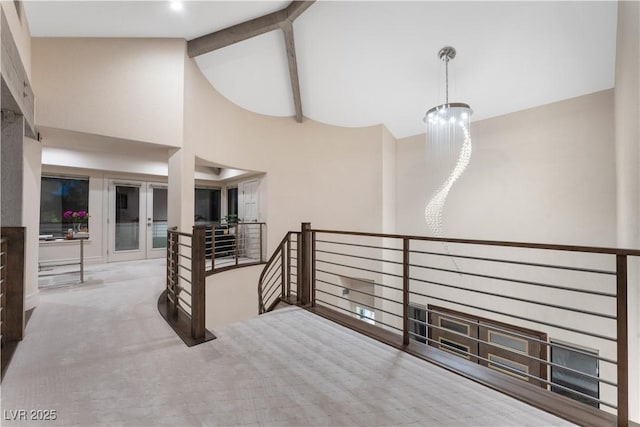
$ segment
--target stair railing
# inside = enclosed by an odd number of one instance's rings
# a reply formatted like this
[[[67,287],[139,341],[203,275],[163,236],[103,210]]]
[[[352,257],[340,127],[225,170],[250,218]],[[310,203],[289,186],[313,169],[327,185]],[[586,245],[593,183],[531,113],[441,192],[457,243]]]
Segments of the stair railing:
[[[195,345],[216,338],[205,328],[206,286],[206,276],[232,269],[264,264],[264,240],[266,224],[257,222],[225,224],[215,223],[194,225],[191,233],[179,231],[175,226],[167,230],[167,261],[166,289],[159,298],[158,307],[160,313],[187,345]]]
[[[276,248],[264,268],[260,276],[258,286],[258,309],[259,315],[272,310],[281,302],[285,302],[293,305],[299,301],[299,297],[297,279],[298,275],[297,271],[298,265],[297,261],[298,257],[298,243],[300,233],[294,232],[288,232]]]
[[[167,321],[189,346],[206,340],[205,317],[205,243],[204,228],[193,228],[193,234],[179,232],[174,228],[167,231],[167,273],[166,290],[161,299],[165,299],[166,308],[160,311]]]

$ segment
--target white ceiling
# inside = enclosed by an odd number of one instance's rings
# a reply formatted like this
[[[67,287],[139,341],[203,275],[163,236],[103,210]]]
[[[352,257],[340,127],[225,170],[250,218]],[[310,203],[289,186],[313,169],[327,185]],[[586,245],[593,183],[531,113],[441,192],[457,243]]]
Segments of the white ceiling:
[[[475,121],[614,87],[614,75],[617,2],[538,2],[420,2],[318,1],[294,22],[294,29],[304,116],[339,126],[364,126],[384,123],[397,138],[422,133],[422,120],[425,110],[444,101],[444,66],[437,57],[438,50],[445,45],[453,45],[459,51],[450,68],[450,100],[471,104]],[[46,2],[28,1],[25,8],[33,36],[152,37],[182,37],[189,39],[283,8],[289,1],[238,2],[186,1],[180,13],[172,12],[168,1]],[[198,57],[197,63],[215,88],[231,101],[258,113],[293,117],[294,111],[282,32],[275,31]]]

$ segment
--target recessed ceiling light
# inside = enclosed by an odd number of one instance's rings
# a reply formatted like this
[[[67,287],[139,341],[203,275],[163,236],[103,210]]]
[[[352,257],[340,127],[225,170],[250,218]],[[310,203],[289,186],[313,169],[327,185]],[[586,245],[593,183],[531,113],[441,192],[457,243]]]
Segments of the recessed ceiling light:
[[[170,2],[170,6],[172,10],[177,11],[181,11],[183,8],[183,2],[179,0],[174,0]]]

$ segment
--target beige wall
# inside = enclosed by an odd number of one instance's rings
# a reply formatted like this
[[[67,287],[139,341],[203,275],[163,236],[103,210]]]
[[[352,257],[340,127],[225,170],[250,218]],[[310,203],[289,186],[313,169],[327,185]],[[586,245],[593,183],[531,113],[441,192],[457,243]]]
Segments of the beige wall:
[[[301,125],[291,118],[275,118],[251,113],[232,104],[211,87],[192,60],[185,60],[185,147],[192,147],[194,155],[206,160],[242,169],[265,172],[264,189],[268,195],[268,206],[265,211],[270,247],[281,239],[286,231],[299,229],[301,221],[309,221],[316,226],[357,230],[380,231],[382,227],[382,188],[381,184],[382,154],[381,150],[383,126],[363,128],[343,128],[321,124],[307,119]]]
[[[613,91],[609,90],[585,96],[486,120],[472,123],[473,152],[468,168],[452,188],[444,208],[444,235],[448,237],[607,246],[615,246],[615,166],[613,132]],[[427,158],[424,134],[398,141],[398,231],[404,234],[429,235],[424,216],[424,210],[433,192],[447,176],[438,166],[438,160]]]
[[[183,87],[183,58],[185,46],[184,40],[170,39],[100,39],[78,38],[34,38],[32,42],[33,58],[33,85],[37,98],[37,125],[178,147],[182,145]]]
[[[383,231],[382,205],[386,203],[387,220],[393,227],[395,176],[395,149],[393,137],[381,126],[365,128],[343,128],[321,124],[306,118],[301,125],[291,118],[278,118],[259,115],[239,108],[221,96],[206,80],[192,60],[185,58],[185,111],[184,148],[174,155],[176,171],[180,171],[174,191],[183,193],[182,205],[174,207],[183,227],[193,218],[193,203],[186,190],[193,187],[193,173],[191,169],[195,156],[207,161],[247,170],[264,172],[260,186],[260,220],[267,222],[267,254],[269,255],[288,230],[299,230],[301,222],[310,222],[317,227],[367,231]],[[235,301],[245,300],[256,302],[248,305],[240,301],[237,310],[257,315],[256,287],[261,269],[253,268],[246,271],[224,273],[224,277],[216,275],[207,280],[207,295],[208,325],[215,327],[231,320],[240,320],[234,309],[224,316],[225,311],[215,308],[217,294]],[[170,159],[170,193],[171,189],[171,163]]]
[[[257,278],[262,270],[262,266],[252,266],[220,273],[207,277],[206,282],[206,327],[215,334],[215,329],[230,323],[247,319],[258,315]]]
[[[398,206],[396,202],[397,194],[397,185],[396,180],[397,172],[397,141],[387,129],[383,126],[382,133],[382,156],[381,177],[382,203],[381,207],[382,211],[382,231],[385,233],[396,233],[396,218]]]

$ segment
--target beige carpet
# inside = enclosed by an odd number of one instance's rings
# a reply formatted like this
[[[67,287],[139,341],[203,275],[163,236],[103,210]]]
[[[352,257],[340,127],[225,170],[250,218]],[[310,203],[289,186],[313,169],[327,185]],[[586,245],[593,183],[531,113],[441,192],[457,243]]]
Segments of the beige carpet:
[[[302,426],[482,426],[567,425],[564,421],[299,309],[290,308],[214,330],[219,339],[188,349],[156,311],[156,300],[164,285],[164,266],[162,260],[113,264],[89,271],[88,284],[42,290],[41,300],[28,325],[25,339],[18,348],[2,385],[3,426],[41,425],[46,426],[204,426],[227,425]],[[20,409],[29,410],[55,410],[57,418],[53,421],[7,420]]]

